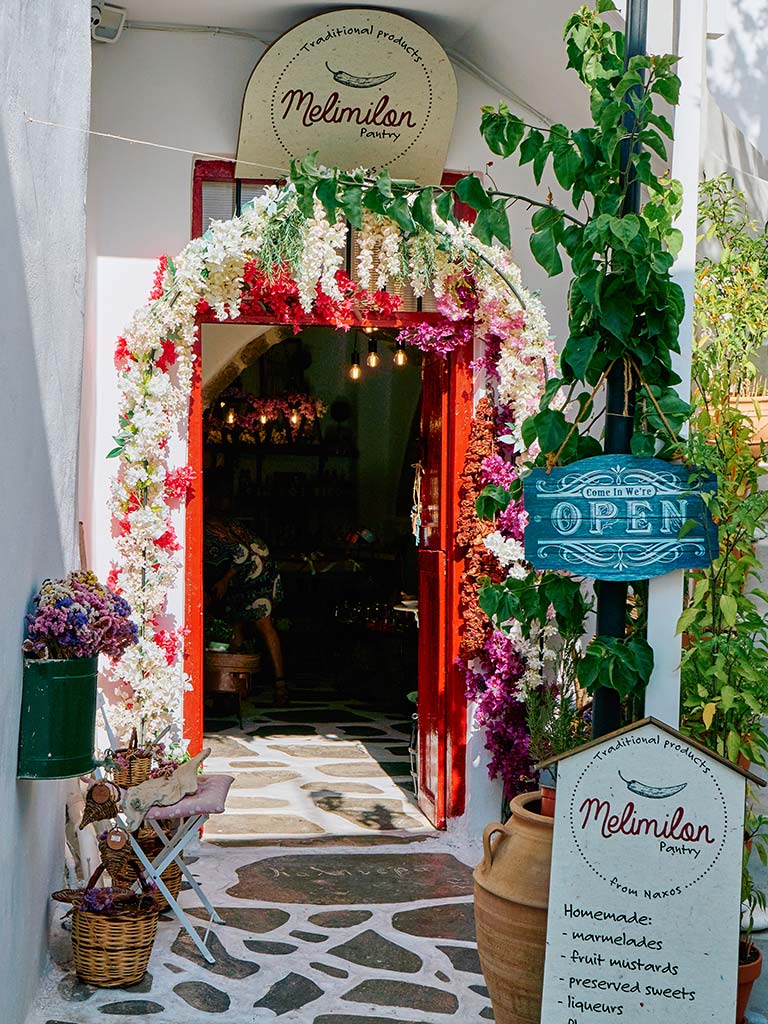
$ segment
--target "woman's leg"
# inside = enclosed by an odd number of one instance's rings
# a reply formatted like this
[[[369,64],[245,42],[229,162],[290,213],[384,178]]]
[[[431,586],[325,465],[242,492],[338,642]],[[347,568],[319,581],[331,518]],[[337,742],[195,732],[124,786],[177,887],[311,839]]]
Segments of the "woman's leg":
[[[284,674],[284,665],[280,637],[271,616],[264,616],[253,623],[264,640],[273,666],[275,677],[275,697],[277,705],[287,703],[288,697]]]

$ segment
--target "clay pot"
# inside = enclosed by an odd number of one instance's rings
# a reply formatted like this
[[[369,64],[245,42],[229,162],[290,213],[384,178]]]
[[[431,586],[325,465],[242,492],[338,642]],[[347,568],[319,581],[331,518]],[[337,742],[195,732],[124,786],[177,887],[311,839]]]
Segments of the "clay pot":
[[[736,1024],[746,1024],[745,1013],[753,985],[760,975],[762,968],[763,959],[762,954],[755,945],[753,948],[759,953],[757,959],[749,963],[739,964],[738,971],[736,1016]]]
[[[768,441],[768,395],[758,395],[754,397],[740,397],[734,400],[735,407],[753,423],[753,432],[750,444],[752,455],[759,456],[761,452],[761,442]]]
[[[540,1024],[552,842],[554,818],[540,814],[542,796],[540,792],[519,795],[511,803],[512,815],[506,825],[492,824],[486,828],[483,839],[485,856],[474,872],[475,890],[475,913],[478,949],[497,1024]]]
[[[243,696],[247,695],[251,676],[259,671],[261,660],[261,654],[220,653],[207,651],[205,655],[204,690],[210,693],[239,693]]]
[[[556,794],[556,788],[551,786],[547,786],[541,785],[541,815],[554,818]]]

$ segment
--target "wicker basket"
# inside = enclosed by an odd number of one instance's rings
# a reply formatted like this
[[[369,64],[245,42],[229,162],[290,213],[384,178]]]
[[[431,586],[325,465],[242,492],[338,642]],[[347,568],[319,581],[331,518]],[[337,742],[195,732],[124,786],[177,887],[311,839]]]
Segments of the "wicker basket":
[[[141,755],[128,758],[128,764],[123,768],[113,771],[112,778],[116,785],[124,789],[143,783],[149,779],[152,765],[152,756]],[[121,751],[124,755],[128,755],[131,751]]]
[[[139,983],[145,975],[156,935],[159,911],[157,900],[150,898],[137,907],[135,893],[128,889],[112,889],[114,904],[118,909],[111,913],[101,913],[80,909],[84,894],[95,886],[105,869],[101,863],[84,888],[60,890],[51,895],[56,901],[72,904],[72,933],[73,959],[77,977],[85,983],[97,987],[109,988],[129,986]],[[140,874],[139,879],[143,890],[148,895],[150,891],[144,876]]]
[[[128,911],[110,915],[88,912],[75,907],[73,911],[72,938],[74,965],[77,976],[83,983],[102,988],[123,987],[139,983],[145,975],[157,930],[158,910]]]
[[[112,770],[112,779],[115,784],[124,789],[143,783],[149,779],[152,767],[152,754],[139,753],[136,729],[133,729],[128,746],[114,752],[120,755],[126,762],[125,767]]]
[[[115,886],[131,888],[142,873],[142,866],[128,846],[116,851],[111,849],[103,840],[99,845],[101,859]],[[178,899],[182,883],[182,872],[175,860],[160,875],[174,900]],[[138,837],[138,843],[151,861],[160,853],[161,845],[157,836],[151,828],[141,828]],[[159,890],[155,895],[155,901],[160,912],[168,909],[168,902]]]

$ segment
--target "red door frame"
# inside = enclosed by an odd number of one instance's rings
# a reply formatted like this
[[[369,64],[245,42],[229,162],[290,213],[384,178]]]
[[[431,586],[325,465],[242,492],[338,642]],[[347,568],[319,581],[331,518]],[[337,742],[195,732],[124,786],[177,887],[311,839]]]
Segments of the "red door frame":
[[[463,680],[456,666],[459,647],[459,584],[463,568],[463,557],[455,548],[459,479],[463,465],[474,407],[472,353],[467,346],[452,354],[448,365],[447,414],[448,430],[441,491],[446,508],[445,522],[446,553],[442,607],[445,615],[445,648],[441,653],[442,670],[445,674],[443,710],[440,715],[444,725],[445,744],[444,817],[456,817],[464,812],[466,793],[466,705]],[[203,670],[204,666],[203,619],[203,418],[201,366],[198,358],[193,376],[188,425],[188,463],[197,474],[186,508],[185,537],[185,625],[189,631],[184,649],[184,667],[193,687],[184,694],[184,732],[193,755],[203,747]],[[198,161],[194,168],[191,238],[202,235],[202,182],[208,180],[234,181],[234,164],[223,161]],[[371,318],[370,323],[380,327],[396,327],[408,322],[420,323],[434,321],[437,314],[425,313],[400,313],[396,319]],[[234,324],[272,324],[272,317],[245,316],[226,322]],[[197,325],[218,322],[212,312],[197,317]],[[442,184],[454,184],[462,175],[446,171]],[[475,212],[457,203],[461,217],[472,219]],[[317,320],[307,316],[302,322],[318,324]],[[253,184],[267,183],[254,179]]]

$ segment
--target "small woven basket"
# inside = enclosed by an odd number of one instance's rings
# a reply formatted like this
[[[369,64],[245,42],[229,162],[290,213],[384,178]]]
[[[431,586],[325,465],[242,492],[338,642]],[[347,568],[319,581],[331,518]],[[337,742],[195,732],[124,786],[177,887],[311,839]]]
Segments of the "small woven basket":
[[[74,965],[77,976],[83,983],[102,988],[123,987],[139,983],[145,975],[156,935],[158,920],[158,910],[127,911],[109,915],[89,912],[75,907],[73,911],[72,939]]]
[[[103,839],[99,844],[100,857],[115,886],[120,887],[131,888],[142,873],[142,866],[128,845],[120,850],[112,850]],[[142,828],[136,840],[151,861],[161,852],[161,843],[152,828]],[[181,891],[182,879],[182,872],[176,861],[172,861],[160,876],[176,901]],[[168,908],[168,902],[159,890],[155,895],[155,900],[161,913]]]
[[[149,779],[152,767],[152,754],[139,754],[137,733],[134,727],[127,747],[115,751],[115,755],[119,754],[126,763],[124,767],[112,770],[112,779],[115,784],[123,789],[138,785]]]

